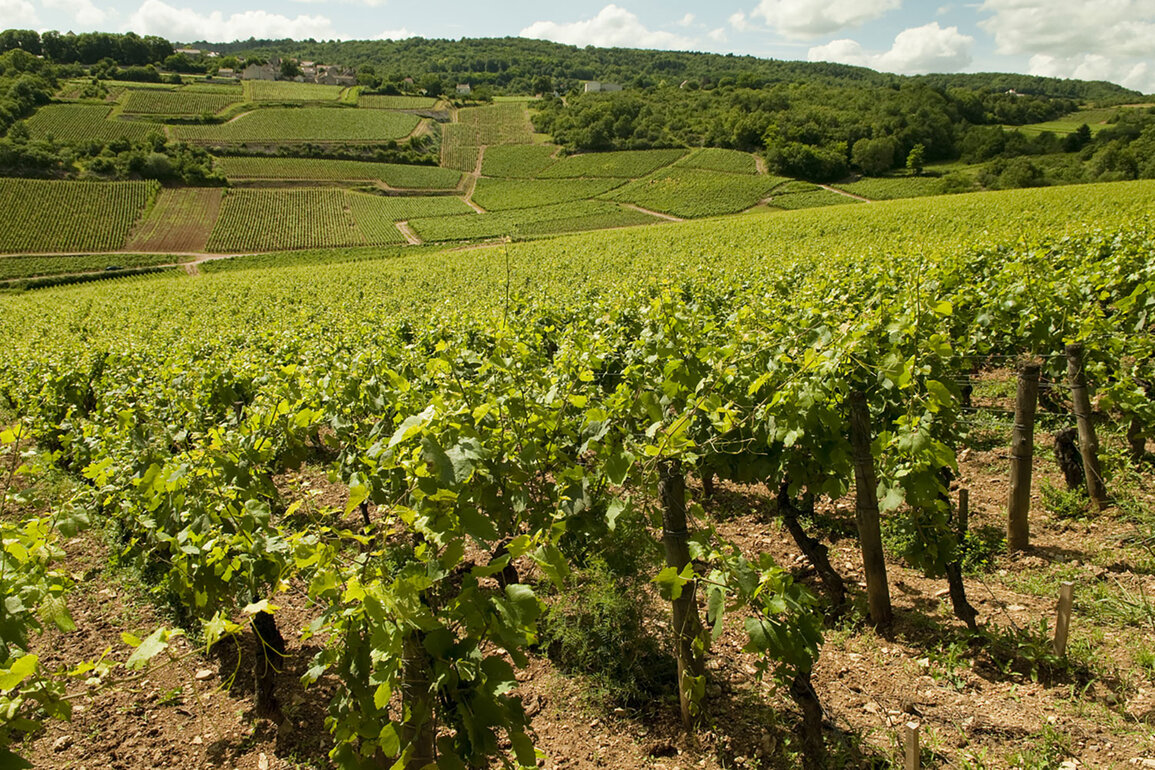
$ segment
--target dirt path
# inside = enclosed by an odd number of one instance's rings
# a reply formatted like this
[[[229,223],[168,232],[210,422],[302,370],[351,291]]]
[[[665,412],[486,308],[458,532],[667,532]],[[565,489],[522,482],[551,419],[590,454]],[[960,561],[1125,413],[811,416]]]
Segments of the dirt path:
[[[488,212],[472,200],[472,196],[475,190],[478,181],[481,176],[481,170],[485,153],[487,149],[487,145],[483,145],[479,147],[478,155],[474,170],[466,174],[464,190],[464,201],[477,212],[483,214]]]
[[[836,188],[822,184],[818,184],[817,186],[828,191],[867,203],[872,203],[876,201]]]
[[[681,222],[685,221],[684,219],[671,215],[644,208],[630,203],[622,203],[622,205],[630,209],[672,222]]]
[[[757,173],[760,175],[768,175],[768,170],[767,165],[764,158],[756,153],[752,153],[755,161]]]
[[[421,245],[423,242],[414,230],[410,226],[408,221],[401,221],[396,223],[397,227],[411,245]]]

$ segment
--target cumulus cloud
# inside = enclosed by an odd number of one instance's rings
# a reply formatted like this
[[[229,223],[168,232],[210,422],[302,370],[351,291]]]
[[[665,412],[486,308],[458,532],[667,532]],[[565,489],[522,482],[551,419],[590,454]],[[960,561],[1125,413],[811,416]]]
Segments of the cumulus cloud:
[[[34,7],[26,0],[0,0],[0,18],[4,19],[3,25],[7,28],[36,28],[40,23]]]
[[[745,31],[751,29],[752,27],[745,13],[738,11],[731,15],[728,20],[730,25],[736,30],[741,31]]]
[[[1155,93],[1155,67],[1150,62],[1131,59],[1115,59],[1099,54],[1085,54],[1067,57],[1059,57],[1046,54],[1037,54],[1031,57],[1029,64],[1029,74],[1050,77],[1072,78],[1084,80],[1105,80],[1145,93]]]
[[[870,52],[854,40],[842,39],[811,48],[808,53],[808,60],[835,62],[866,67],[901,74],[916,74],[957,71],[969,65],[972,60],[971,51],[975,38],[960,33],[956,26],[942,28],[936,21],[923,26],[905,29],[897,35],[891,48],[883,53]]]
[[[706,36],[711,40],[717,43],[724,43],[728,40],[725,29],[721,27],[709,31]]]
[[[386,30],[377,35],[375,39],[382,40],[402,40],[414,37],[414,33],[410,32],[407,28],[402,27],[402,28],[395,30]]]
[[[95,6],[91,0],[43,0],[43,4],[46,8],[58,10],[65,12],[79,25],[86,27],[95,27],[103,23],[107,15],[105,11]]]
[[[316,4],[336,2],[343,4],[360,5],[370,7],[378,7],[386,5],[388,0],[293,0],[293,2],[308,4]]]
[[[980,9],[992,14],[979,23],[983,29],[993,35],[999,52],[1008,55],[1041,53],[1061,58],[1096,54],[1112,56],[1152,57],[1152,42],[1155,38],[1155,3],[1150,0],[1109,0],[1101,2],[1062,0],[986,0]]]
[[[561,43],[580,46],[591,45],[607,47],[624,47],[670,49],[687,49],[693,46],[692,41],[675,33],[647,29],[635,14],[614,4],[606,5],[593,19],[567,23],[544,21],[535,22],[521,31],[520,36],[530,38],[550,40]]]
[[[854,27],[878,18],[900,7],[902,0],[829,0],[825,3],[812,0],[761,0],[749,16],[761,18],[779,33],[793,38],[811,38],[831,33],[847,27]]]
[[[693,13],[687,13],[684,17],[677,22],[678,26],[687,27],[691,26],[694,22],[696,17]]]
[[[336,39],[343,37],[337,34],[330,19],[323,16],[300,15],[293,18],[261,11],[247,11],[226,16],[217,10],[206,14],[187,8],[176,8],[160,0],[146,0],[129,18],[124,28],[142,35],[153,34],[172,40],[183,41],[202,40],[214,42],[225,42],[250,38]]]

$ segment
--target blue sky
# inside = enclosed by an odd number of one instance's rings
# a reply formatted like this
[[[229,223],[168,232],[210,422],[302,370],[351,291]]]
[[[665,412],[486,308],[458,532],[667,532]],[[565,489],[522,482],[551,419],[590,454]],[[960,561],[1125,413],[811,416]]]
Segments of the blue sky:
[[[328,39],[427,37],[528,36],[581,45],[621,46],[749,54],[784,59],[845,62],[897,73],[1005,71],[1112,81],[1149,93],[1155,90],[1155,0],[980,0],[976,2],[916,2],[912,0],[716,0],[712,3],[646,0],[576,0],[555,4],[517,0],[499,3],[449,0],[417,4],[407,0],[153,0],[0,0],[0,21],[4,26],[81,31],[98,30],[158,34],[177,41],[198,39],[229,40],[253,36]]]

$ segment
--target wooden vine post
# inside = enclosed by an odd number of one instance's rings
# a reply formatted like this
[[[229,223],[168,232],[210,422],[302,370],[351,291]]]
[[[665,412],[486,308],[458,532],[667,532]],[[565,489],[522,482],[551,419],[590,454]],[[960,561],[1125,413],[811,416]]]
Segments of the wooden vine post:
[[[1011,451],[1011,471],[1008,513],[1008,548],[1013,551],[1026,549],[1029,544],[1029,515],[1033,458],[1035,409],[1037,405],[1038,389],[1041,366],[1035,362],[1022,365],[1019,373]]]
[[[701,626],[696,599],[696,581],[691,581],[683,587],[679,596],[672,601],[672,610],[681,715],[685,729],[689,732],[694,729],[695,713],[693,693],[693,680],[705,675],[704,661],[695,649],[695,642],[701,638]],[[663,511],[663,530],[662,539],[665,550],[666,565],[682,572],[690,562],[688,530],[685,499],[685,479],[680,460],[667,460],[659,463],[659,488]]]
[[[902,770],[920,770],[921,760],[921,751],[919,735],[920,723],[911,721],[904,724],[903,729],[904,762]]]
[[[1098,442],[1092,421],[1092,413],[1085,371],[1083,345],[1078,343],[1067,345],[1065,349],[1068,366],[1068,377],[1072,395],[1073,409],[1076,418],[1080,453],[1082,457],[1088,495],[1096,507],[1101,511],[1107,506],[1108,500],[1098,456]]]
[[[400,739],[403,746],[407,746],[410,753],[405,766],[406,770],[419,770],[435,762],[434,747],[435,734],[433,716],[433,699],[431,693],[431,675],[428,657],[423,645],[423,633],[412,629],[404,639],[402,645],[402,677],[401,686],[403,717]]]
[[[1070,581],[1061,582],[1053,647],[1056,655],[1065,657],[1069,633],[1070,620],[1073,607],[1073,597],[1074,583]]]
[[[957,523],[960,542],[965,540],[969,529],[969,489],[964,487],[959,489]]]
[[[878,483],[871,452],[871,435],[869,408],[864,392],[855,390],[850,396],[850,437],[853,450],[856,494],[856,519],[867,587],[870,620],[875,626],[883,626],[890,623],[893,616],[880,529],[880,518],[877,494]]]

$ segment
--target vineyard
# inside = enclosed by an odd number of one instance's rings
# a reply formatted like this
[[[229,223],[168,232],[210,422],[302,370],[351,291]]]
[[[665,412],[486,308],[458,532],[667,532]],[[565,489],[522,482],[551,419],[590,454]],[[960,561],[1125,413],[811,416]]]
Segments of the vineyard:
[[[153,266],[173,263],[177,259],[169,254],[137,254],[127,253],[111,255],[27,256],[10,256],[0,257],[0,281],[51,276],[66,273],[79,273],[101,271],[107,271],[110,267],[118,269]]]
[[[625,151],[609,153],[590,153],[566,157],[540,172],[537,177],[544,178],[612,177],[617,178],[637,178],[645,176],[677,160],[687,153],[683,150],[644,150],[642,151]]]
[[[1154,749],[1150,663],[1155,622],[1144,592],[1155,569],[1149,438],[1154,434],[1155,310],[1155,183],[1140,182],[914,200],[597,233],[470,252],[159,279],[7,297],[0,321],[3,466],[75,480],[58,512],[0,518],[4,533],[3,683],[6,702],[0,749],[30,754],[38,764],[87,761],[88,734],[122,709],[77,709],[75,731],[20,739],[97,691],[127,689],[146,675],[163,683],[148,709],[209,698],[204,718],[229,727],[179,746],[190,767],[219,751],[266,751],[349,767],[649,765],[666,756],[702,768],[891,766],[900,760],[903,724],[923,729],[922,766],[1055,767],[1067,759],[1122,767]],[[1078,423],[1085,496],[1066,495],[1032,511],[1030,542],[988,548],[990,526],[1007,528],[1006,495],[977,483],[1031,464],[996,426],[1026,425],[1005,386],[1031,374],[1047,383],[1046,430]],[[85,577],[62,562],[87,520],[107,522],[111,546],[220,658],[200,659],[172,621],[93,618],[81,597]],[[1058,579],[1078,582],[1069,642],[1060,647],[1030,613],[1054,608]],[[77,620],[125,629],[110,653],[89,641],[91,660],[67,656]],[[260,734],[223,720],[238,707],[233,684],[210,696],[205,684],[241,678]],[[566,701],[570,678],[616,684],[600,708]],[[196,700],[168,689],[183,668]],[[1103,466],[1087,434],[1099,428]]]
[[[116,250],[123,247],[134,225],[157,194],[160,186],[155,182],[77,182],[0,179],[0,207],[6,214],[0,222],[0,253],[92,251]]]
[[[137,121],[124,121],[107,119],[112,107],[101,105],[74,104],[51,104],[41,108],[25,121],[32,138],[43,139],[51,136],[61,141],[79,142],[94,139],[105,141],[120,139],[136,140],[145,138],[150,132],[163,130],[161,126]]]
[[[246,91],[246,101],[300,102],[307,101],[335,101],[341,98],[345,90],[343,86],[275,81],[247,80],[242,83]]]
[[[391,223],[419,217],[433,217],[471,214],[475,212],[462,198],[454,196],[388,196],[351,193],[350,198],[355,217],[360,225],[364,222],[363,217],[378,220],[385,220]]]
[[[217,164],[230,180],[368,181],[380,181],[395,188],[442,190],[453,189],[459,184],[461,174],[455,170],[432,166],[420,166],[312,158],[222,157]]]
[[[769,202],[770,207],[787,210],[796,210],[859,203],[863,201],[804,182],[793,181],[785,184],[776,189]]]
[[[404,138],[418,126],[419,118],[410,114],[386,111],[312,107],[299,108],[264,108],[243,114],[222,125],[193,125],[172,127],[173,134],[181,140],[208,143],[262,142],[269,143],[322,142],[353,142],[378,143]]]
[[[224,196],[218,218],[207,243],[207,250],[216,252],[263,251],[316,247],[329,247],[366,244],[366,238],[357,227],[348,206],[347,192],[340,190],[312,190],[230,190]]]
[[[362,108],[373,109],[400,110],[428,110],[436,107],[438,100],[432,97],[410,96],[396,96],[373,94],[361,94],[358,98],[358,106]]]
[[[898,177],[894,178],[880,178],[862,179],[855,182],[839,184],[836,188],[874,200],[889,200],[942,194],[942,183],[940,179],[929,177]]]
[[[605,201],[584,200],[574,202],[492,213],[461,216],[413,218],[408,223],[424,241],[446,241],[546,235],[581,230],[646,224],[658,221],[654,216],[622,208],[616,204]]]
[[[753,155],[733,150],[713,148],[703,148],[694,151],[676,162],[676,166],[731,173],[752,175],[758,173],[757,164]]]
[[[473,201],[488,211],[494,211],[544,206],[596,197],[622,185],[627,180],[619,179],[589,179],[557,180],[500,179],[482,178],[478,182],[473,194]]]
[[[482,175],[492,177],[533,178],[554,162],[558,147],[551,145],[508,145],[488,148],[483,159]]]
[[[784,178],[761,175],[741,175],[708,171],[697,168],[669,167],[620,188],[607,197],[676,216],[689,218],[737,213],[755,206],[776,187],[788,181]]]
[[[132,233],[126,245],[126,249],[150,252],[200,252],[206,249],[209,236],[218,217],[222,195],[222,190],[214,188],[198,189],[162,189],[154,204]]]
[[[120,98],[124,114],[176,116],[196,116],[204,114],[212,115],[221,111],[238,100],[238,96],[225,93],[188,91],[129,90]]]

